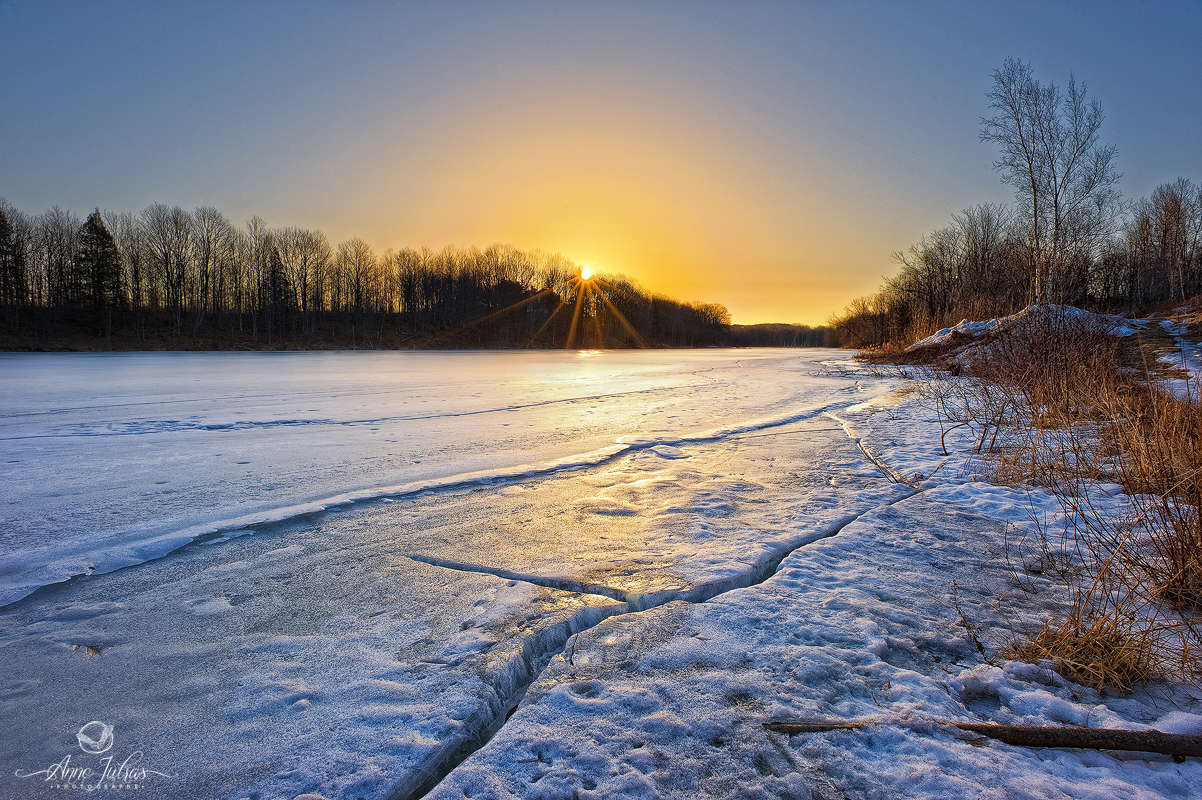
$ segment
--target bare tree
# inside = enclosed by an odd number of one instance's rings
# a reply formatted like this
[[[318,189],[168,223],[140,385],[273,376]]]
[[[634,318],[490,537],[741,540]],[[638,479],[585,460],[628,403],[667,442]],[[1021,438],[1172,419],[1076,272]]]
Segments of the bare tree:
[[[1028,216],[1033,299],[1045,303],[1064,298],[1067,273],[1081,264],[1081,256],[1092,257],[1089,248],[1099,245],[1122,212],[1117,185],[1120,175],[1115,169],[1116,146],[1099,144],[1099,132],[1104,116],[1098,100],[1089,101],[1085,83],[1078,85],[1071,74],[1066,95],[1051,81],[1045,86],[1035,79],[1030,65],[1009,57],[993,74],[993,89],[988,95],[996,115],[982,121],[981,140],[999,144],[1002,156],[993,166],[1002,174],[1004,182],[1015,187],[1021,205]]]
[[[1192,182],[1182,177],[1173,183],[1160,185],[1153,193],[1147,210],[1154,228],[1157,267],[1164,272],[1170,284],[1169,295],[1181,301],[1202,288],[1195,284],[1193,264],[1202,234],[1202,210],[1199,206],[1202,195]]]
[[[239,290],[240,299],[246,304],[251,313],[252,323],[252,335],[257,343],[260,320],[268,293],[271,276],[271,252],[274,248],[273,238],[270,230],[263,219],[256,215],[246,222],[246,230],[240,240],[242,244],[240,259],[243,266],[241,270],[242,285]]]
[[[338,244],[335,260],[336,269],[344,285],[344,297],[350,302],[350,309],[361,317],[361,330],[366,335],[368,311],[375,301],[378,264],[372,248],[363,240],[357,237]],[[354,346],[354,331],[352,327],[352,346]]]
[[[0,198],[0,305],[4,308],[7,322],[14,330],[18,329],[20,308],[30,301],[30,285],[29,268],[34,237],[34,223],[30,217]]]
[[[164,299],[170,311],[174,333],[178,335],[182,331],[184,311],[188,296],[188,284],[191,277],[195,228],[193,217],[179,206],[170,208],[160,203],[156,203],[143,210],[141,217],[150,250],[155,260]]]
[[[80,304],[84,298],[83,280],[77,273],[75,264],[78,244],[78,231],[82,221],[75,215],[56,206],[35,218],[35,253],[36,257],[34,279],[37,285],[36,291],[44,297],[51,311]]]
[[[136,339],[141,342],[145,335],[145,312],[150,292],[148,266],[151,260],[145,228],[130,211],[117,214],[105,213],[105,223],[116,239],[120,257],[122,276],[122,284],[127,290],[132,311]]]
[[[223,283],[225,261],[234,249],[235,230],[229,220],[214,207],[202,205],[193,214],[195,234],[195,274],[192,281],[193,293],[191,304],[194,313],[193,336],[197,335],[207,313],[218,311],[221,301],[220,293]]]
[[[323,309],[325,288],[331,257],[331,248],[324,233],[295,227],[287,227],[274,232],[274,240],[289,284],[296,293],[295,304],[300,310],[302,322],[306,333],[312,333],[314,313]]]

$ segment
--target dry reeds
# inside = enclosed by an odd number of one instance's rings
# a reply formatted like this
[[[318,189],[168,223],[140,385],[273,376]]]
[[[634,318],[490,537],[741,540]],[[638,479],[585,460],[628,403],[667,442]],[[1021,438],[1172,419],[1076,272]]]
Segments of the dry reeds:
[[[1154,388],[1142,395],[1133,395],[1115,410],[1115,422],[1106,430],[1119,454],[1115,459],[1119,481],[1132,494],[1134,510],[1147,534],[1127,556],[1137,570],[1148,578],[1159,597],[1183,614],[1202,612],[1202,408]]]
[[[1202,651],[1202,407],[1160,389],[1146,372],[1134,373],[1122,364],[1119,342],[1101,320],[1075,312],[1046,310],[996,333],[981,346],[963,381],[947,382],[939,397],[942,415],[952,426],[973,428],[977,452],[990,459],[997,482],[1044,486],[1060,500],[1066,522],[1062,536],[1037,523],[1035,537],[1018,537],[1008,544],[1008,556],[1021,586],[1029,588],[1029,574],[1051,569],[1071,588],[1069,611],[1009,645],[1007,655],[1033,661],[1051,661],[1066,677],[1099,689],[1125,690],[1152,678],[1198,679],[1202,674],[1198,653]],[[1127,494],[1121,511],[1101,483],[1120,484]]]
[[[1153,649],[1146,640],[1148,635],[1132,637],[1127,627],[1113,616],[1088,620],[1088,627],[1084,627],[1085,620],[1078,618],[1065,619],[1055,626],[1049,621],[1030,639],[1012,641],[1003,650],[1004,656],[1034,663],[1050,661],[1061,674],[1074,682],[1100,690],[1105,689],[1127,691],[1137,684],[1159,674],[1158,665],[1151,656]]]

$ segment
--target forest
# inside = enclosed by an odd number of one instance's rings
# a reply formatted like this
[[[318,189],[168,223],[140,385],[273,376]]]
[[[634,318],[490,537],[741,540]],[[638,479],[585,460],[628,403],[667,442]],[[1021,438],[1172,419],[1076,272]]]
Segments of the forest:
[[[57,207],[31,215],[0,199],[0,303],[4,325],[0,346],[8,350],[312,349],[697,347],[727,345],[758,346],[822,346],[826,329],[795,325],[732,326],[729,311],[718,303],[683,302],[649,292],[625,276],[589,275],[562,255],[505,247],[388,250],[379,255],[359,237],[333,245],[321,231],[292,227],[272,228],[256,215],[240,229],[213,206],[191,211],[156,203],[138,213],[92,213],[84,220]]]
[[[1182,302],[1202,293],[1202,187],[1183,177],[1157,187],[1150,196],[1130,203],[1118,191],[1117,148],[1100,142],[1101,108],[1073,78],[1065,88],[1036,80],[1029,65],[1009,58],[994,74],[990,107],[996,115],[982,121],[981,140],[998,145],[1000,156],[994,165],[1004,182],[1016,188],[1012,205],[982,204],[953,216],[950,224],[923,237],[906,251],[893,254],[900,269],[873,294],[858,298],[828,321],[843,346],[873,348],[905,345],[964,319],[983,320],[1009,315],[1033,303],[1052,303],[1130,315]]]

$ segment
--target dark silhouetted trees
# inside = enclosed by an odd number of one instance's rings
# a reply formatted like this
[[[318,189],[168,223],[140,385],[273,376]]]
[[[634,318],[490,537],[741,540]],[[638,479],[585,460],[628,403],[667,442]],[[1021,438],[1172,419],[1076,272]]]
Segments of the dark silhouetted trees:
[[[27,217],[0,199],[0,303],[5,310],[7,324],[14,329],[18,327],[20,307],[30,302],[27,268],[27,259],[31,249],[31,227]]]
[[[84,280],[91,306],[97,313],[98,324],[111,348],[112,310],[124,304],[125,296],[121,282],[121,260],[117,243],[104,224],[97,208],[79,229],[78,238],[76,270]]]
[[[254,216],[240,230],[215,208],[204,206],[192,211],[156,203],[137,213],[91,213],[85,222],[58,208],[30,217],[0,199],[0,293],[8,348],[95,348],[101,336],[105,346],[126,349],[222,348],[577,347],[711,346],[730,342],[730,313],[717,303],[686,303],[648,292],[621,275],[580,280],[581,268],[560,255],[496,245],[485,249],[448,247],[440,251],[404,249],[379,254],[357,237],[333,247],[322,232],[294,227],[273,228]],[[813,344],[813,336],[774,338],[772,344]]]

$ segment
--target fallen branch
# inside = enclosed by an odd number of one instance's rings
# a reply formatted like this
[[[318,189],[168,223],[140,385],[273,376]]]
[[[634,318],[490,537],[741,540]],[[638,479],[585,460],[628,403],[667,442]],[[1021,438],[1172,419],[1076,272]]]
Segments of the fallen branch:
[[[986,736],[1012,745],[1032,747],[1057,747],[1152,752],[1166,755],[1202,757],[1202,735],[1171,734],[1153,730],[1141,731],[1063,727],[1041,727],[1004,725],[935,720],[935,724],[946,725]],[[888,724],[883,721],[861,722],[767,722],[763,724],[767,730],[790,735],[838,730],[856,729],[872,724]]]

